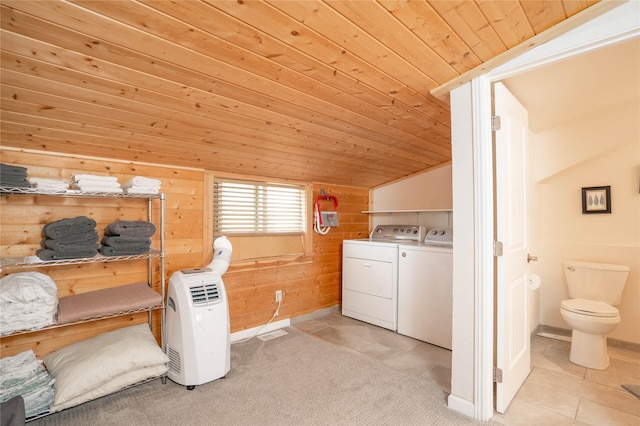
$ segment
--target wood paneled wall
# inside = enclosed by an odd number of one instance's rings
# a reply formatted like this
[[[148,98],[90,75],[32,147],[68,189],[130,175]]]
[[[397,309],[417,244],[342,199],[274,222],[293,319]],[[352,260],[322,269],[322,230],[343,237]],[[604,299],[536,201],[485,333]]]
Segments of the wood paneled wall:
[[[323,184],[313,184],[313,198],[319,195],[321,189],[325,189],[326,194],[336,196],[339,201],[338,209],[340,226],[332,228],[327,235],[313,234],[313,255],[291,261],[275,261],[271,264],[266,263],[259,267],[248,268],[231,266],[223,278],[229,297],[232,332],[261,325],[270,319],[276,309],[275,290],[282,290],[283,298],[278,319],[291,318],[341,303],[341,260],[343,239],[364,238],[368,236],[368,216],[360,212],[368,208],[368,189]]]
[[[276,307],[274,298],[275,290],[282,290],[284,294],[279,319],[290,318],[341,303],[341,244],[343,239],[367,237],[368,217],[360,212],[368,209],[368,189],[314,183],[314,198],[322,189],[339,199],[340,226],[333,228],[327,236],[313,234],[313,255],[292,262],[276,261],[230,267],[224,278],[229,300],[232,332],[259,326],[270,319]],[[166,196],[165,206],[166,280],[175,271],[209,263],[211,254],[211,244],[205,231],[205,171],[83,157],[17,150],[5,147],[0,153],[0,162],[28,167],[29,176],[69,178],[75,173],[88,173],[116,176],[121,184],[136,175],[160,179]],[[40,232],[45,223],[63,218],[84,215],[95,218],[99,232],[109,223],[118,219],[146,220],[147,200],[87,199],[13,195],[0,197],[0,257],[32,255],[40,245]],[[90,264],[36,270],[50,275],[59,287],[59,297],[146,279],[146,261]],[[39,357],[66,345],[114,328],[147,321],[146,313],[1,338],[1,356],[9,356],[31,348]],[[157,312],[154,318],[154,334],[160,339]],[[158,201],[154,199],[154,223],[158,220]],[[159,271],[159,263],[154,261],[154,273]]]

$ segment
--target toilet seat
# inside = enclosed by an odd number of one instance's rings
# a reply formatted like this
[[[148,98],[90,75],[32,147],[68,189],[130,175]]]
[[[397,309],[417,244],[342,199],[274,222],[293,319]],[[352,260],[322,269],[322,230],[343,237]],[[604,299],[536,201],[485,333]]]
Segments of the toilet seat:
[[[561,308],[577,314],[597,317],[616,317],[619,313],[618,309],[604,302],[585,299],[569,299],[561,301]]]

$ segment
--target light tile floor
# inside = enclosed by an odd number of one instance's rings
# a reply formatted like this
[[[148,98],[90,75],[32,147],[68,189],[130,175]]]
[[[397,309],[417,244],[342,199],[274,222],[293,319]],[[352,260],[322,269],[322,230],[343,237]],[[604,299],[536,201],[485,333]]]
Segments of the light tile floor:
[[[608,348],[612,365],[605,371],[592,370],[570,363],[569,358],[570,343],[543,337],[535,337],[532,343],[531,358],[531,373],[504,414],[495,413],[493,420],[506,425],[609,425],[640,426],[640,400],[621,388],[622,384],[640,384],[640,353],[613,347]],[[421,378],[440,388],[445,400],[450,391],[451,367],[451,351],[435,346],[359,321],[343,316],[337,311],[328,315],[293,323],[296,328],[325,340],[371,357],[391,367]]]

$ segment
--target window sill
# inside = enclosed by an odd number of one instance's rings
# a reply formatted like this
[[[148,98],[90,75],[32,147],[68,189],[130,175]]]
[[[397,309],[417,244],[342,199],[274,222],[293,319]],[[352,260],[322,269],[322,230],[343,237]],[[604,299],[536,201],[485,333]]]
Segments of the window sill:
[[[232,261],[226,274],[230,274],[258,269],[263,269],[278,268],[290,266],[296,266],[306,264],[311,264],[313,260],[313,255],[295,254],[297,255],[279,256]]]

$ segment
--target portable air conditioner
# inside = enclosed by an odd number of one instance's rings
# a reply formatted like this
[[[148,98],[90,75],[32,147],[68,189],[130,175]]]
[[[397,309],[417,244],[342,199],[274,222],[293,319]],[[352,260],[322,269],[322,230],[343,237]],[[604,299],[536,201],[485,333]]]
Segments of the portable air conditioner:
[[[167,376],[176,383],[186,386],[190,390],[197,386],[224,377],[230,369],[230,349],[229,314],[225,288],[220,273],[207,267],[181,270],[173,273],[169,281],[165,328],[165,351],[170,360]]]

